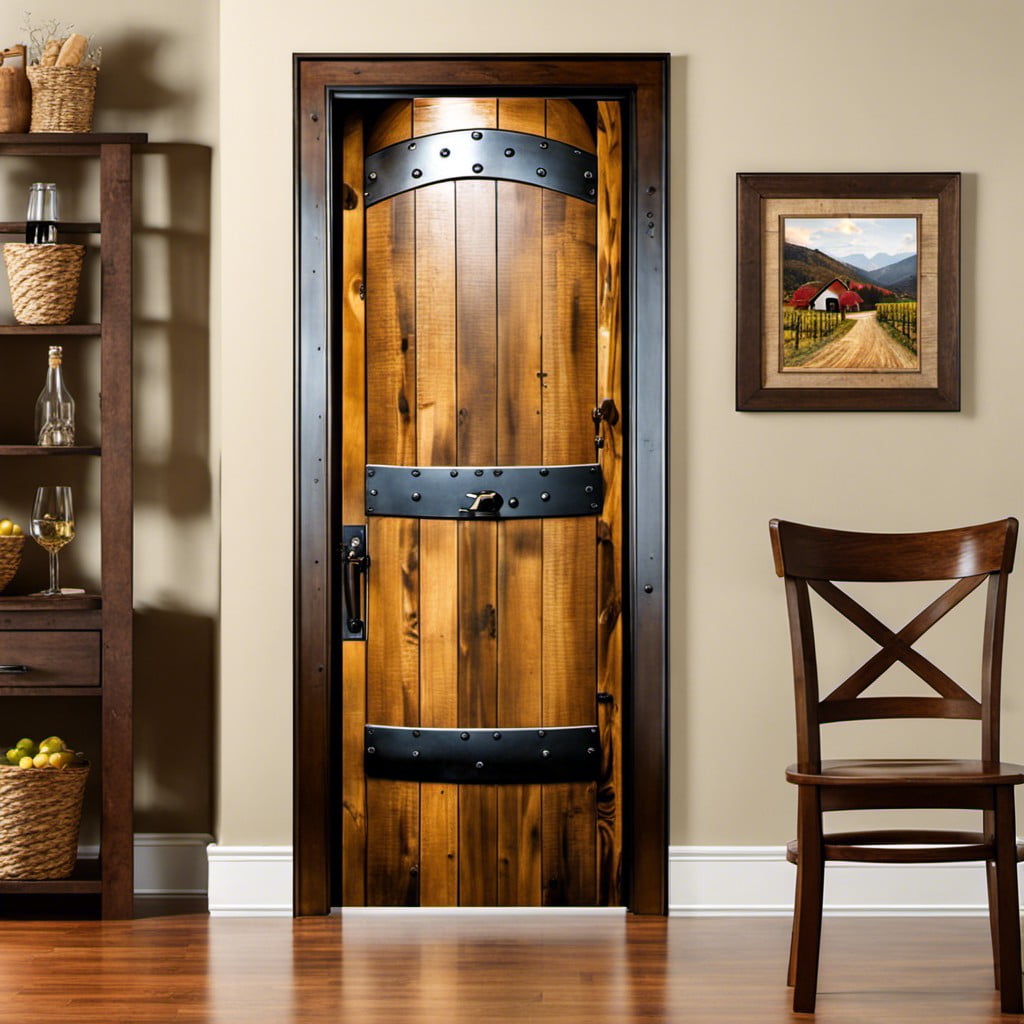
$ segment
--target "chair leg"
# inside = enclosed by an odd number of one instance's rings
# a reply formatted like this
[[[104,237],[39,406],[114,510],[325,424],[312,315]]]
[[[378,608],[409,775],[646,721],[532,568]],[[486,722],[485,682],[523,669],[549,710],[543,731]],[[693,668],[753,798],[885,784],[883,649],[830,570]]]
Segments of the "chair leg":
[[[996,865],[994,859],[986,861],[986,880],[991,940],[993,954],[994,986],[997,991],[1000,987],[999,938],[998,926],[999,916],[998,910]],[[986,843],[993,844],[995,839],[995,818],[994,811],[983,811],[983,829]]]
[[[801,910],[801,891],[799,871],[799,854],[798,852],[797,865],[797,880],[795,889],[794,906],[791,934],[791,939],[787,977],[787,987],[795,987],[797,946],[798,942],[798,926]]]
[[[1018,893],[1014,801],[1014,792],[1010,786],[997,786],[995,790],[995,858],[998,952],[997,956],[1001,1009],[1003,1013],[1019,1014],[1024,1012],[1024,994],[1022,982],[1020,915]]]
[[[797,894],[794,918],[794,941],[795,963],[792,968],[794,989],[793,1010],[798,1013],[813,1013],[815,1008],[822,913],[824,866],[820,791],[814,786],[800,786],[799,790],[798,811],[798,841]]]

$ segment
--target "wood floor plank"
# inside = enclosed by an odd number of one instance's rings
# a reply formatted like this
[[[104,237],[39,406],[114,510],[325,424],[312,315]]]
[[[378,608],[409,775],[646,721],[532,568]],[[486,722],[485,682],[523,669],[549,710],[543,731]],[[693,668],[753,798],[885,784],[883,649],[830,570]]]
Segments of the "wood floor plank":
[[[304,1024],[355,1020],[369,1024],[524,1024],[793,1024],[785,978],[789,922],[786,918],[672,919],[582,915],[530,916],[501,914],[447,915],[419,911],[397,915],[337,915],[320,918],[210,918],[202,914],[123,921],[7,921],[0,925],[0,983],[9,1020],[66,1017],[82,1024],[189,1021],[207,1024]],[[1022,1020],[1021,1016],[1002,1016],[992,983],[990,939],[985,918],[826,918],[817,1024],[1001,1024]]]

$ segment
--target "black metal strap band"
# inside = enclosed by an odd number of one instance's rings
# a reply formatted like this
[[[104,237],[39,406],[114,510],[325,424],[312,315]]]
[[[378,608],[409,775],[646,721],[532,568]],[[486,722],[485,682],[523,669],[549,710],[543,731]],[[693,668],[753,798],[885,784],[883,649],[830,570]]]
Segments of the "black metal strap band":
[[[438,133],[394,144],[365,157],[364,198],[367,206],[414,188],[454,179],[479,178],[515,181],[551,189],[592,203],[596,203],[597,156],[561,142],[526,133],[492,129],[474,129]]]
[[[371,515],[450,519],[497,519],[562,517],[600,514],[603,506],[603,484],[599,466],[594,464],[552,466],[446,467],[423,467],[372,465],[366,466],[366,512]]]
[[[601,757],[597,725],[543,728],[466,729],[408,728],[367,724],[364,731],[364,764],[367,777],[420,782],[439,782],[493,784],[555,783],[592,781],[599,777]]]

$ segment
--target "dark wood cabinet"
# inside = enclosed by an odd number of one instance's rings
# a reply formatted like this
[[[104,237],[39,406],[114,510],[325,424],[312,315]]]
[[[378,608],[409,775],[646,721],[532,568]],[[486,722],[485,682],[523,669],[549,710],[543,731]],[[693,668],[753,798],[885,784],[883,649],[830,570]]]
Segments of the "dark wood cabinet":
[[[1,880],[0,897],[7,893],[99,894],[104,918],[129,918],[133,911],[132,648],[132,511],[132,149],[148,138],[143,134],[35,134],[0,136],[0,156],[98,160],[99,222],[61,222],[62,240],[76,240],[77,234],[100,242],[88,246],[86,260],[99,260],[99,322],[49,326],[0,325],[0,345],[4,336],[38,337],[40,344],[64,344],[69,351],[77,338],[99,338],[99,444],[53,449],[38,448],[25,437],[0,437],[0,460],[98,459],[100,556],[99,593],[48,598],[17,592],[17,578],[0,597],[0,695],[98,702],[99,750],[89,752],[99,793],[99,857],[81,859],[71,878],[58,881]],[[0,221],[0,233],[10,241],[23,240],[24,221]],[[40,380],[24,381],[24,400],[33,403]]]

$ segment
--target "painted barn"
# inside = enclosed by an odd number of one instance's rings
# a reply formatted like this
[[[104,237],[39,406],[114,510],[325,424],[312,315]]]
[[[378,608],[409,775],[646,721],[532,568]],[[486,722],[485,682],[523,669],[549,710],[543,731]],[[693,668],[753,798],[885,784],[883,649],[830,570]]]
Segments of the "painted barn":
[[[825,285],[820,287],[808,303],[807,308],[823,312],[839,312],[841,308],[840,300],[849,290],[848,284],[838,278],[834,278]]]

